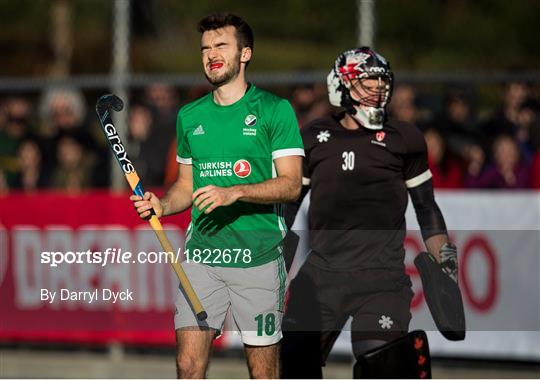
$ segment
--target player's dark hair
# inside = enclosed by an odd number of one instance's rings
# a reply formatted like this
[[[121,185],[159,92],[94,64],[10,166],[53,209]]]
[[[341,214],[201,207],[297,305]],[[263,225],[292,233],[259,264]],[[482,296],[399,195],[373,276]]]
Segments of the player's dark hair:
[[[254,39],[252,30],[245,20],[238,16],[228,13],[215,13],[207,16],[200,20],[198,24],[198,31],[201,33],[222,28],[228,26],[232,26],[235,28],[239,51],[240,50],[245,47],[249,47],[253,52],[254,44]],[[246,68],[248,63],[247,61]]]

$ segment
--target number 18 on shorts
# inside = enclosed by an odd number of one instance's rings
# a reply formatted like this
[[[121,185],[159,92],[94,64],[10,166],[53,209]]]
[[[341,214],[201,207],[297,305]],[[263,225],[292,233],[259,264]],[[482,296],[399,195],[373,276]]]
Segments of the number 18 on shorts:
[[[218,330],[222,330],[226,314],[230,310],[233,322],[241,335],[243,343],[256,346],[270,345],[278,342],[282,336],[281,327],[286,281],[286,273],[283,258],[279,257],[275,260],[259,266],[245,268],[212,266],[192,261],[181,263],[203,305],[208,314],[208,319],[204,322],[198,322],[184,296],[179,292],[176,303],[175,329],[199,326],[209,327]]]

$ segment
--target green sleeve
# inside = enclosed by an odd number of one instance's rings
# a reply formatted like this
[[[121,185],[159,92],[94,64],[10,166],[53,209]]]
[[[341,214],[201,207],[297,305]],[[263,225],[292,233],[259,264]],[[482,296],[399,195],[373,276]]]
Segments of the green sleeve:
[[[184,164],[192,164],[192,160],[191,151],[187,137],[187,134],[184,132],[182,120],[182,111],[180,110],[177,117],[176,129],[177,133],[177,162]]]
[[[282,99],[276,105],[272,119],[271,132],[271,139],[272,159],[293,155],[304,156],[304,150],[299,127],[295,113],[290,103],[286,100]]]

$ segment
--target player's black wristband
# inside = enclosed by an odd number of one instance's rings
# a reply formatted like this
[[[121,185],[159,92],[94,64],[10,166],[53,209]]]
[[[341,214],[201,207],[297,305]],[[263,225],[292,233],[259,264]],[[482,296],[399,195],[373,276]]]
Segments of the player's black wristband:
[[[434,197],[432,181],[428,180],[420,185],[412,188],[408,189],[414,207],[416,212],[417,218],[422,234],[424,240],[439,234],[447,234],[445,222],[441,212],[435,201]]]

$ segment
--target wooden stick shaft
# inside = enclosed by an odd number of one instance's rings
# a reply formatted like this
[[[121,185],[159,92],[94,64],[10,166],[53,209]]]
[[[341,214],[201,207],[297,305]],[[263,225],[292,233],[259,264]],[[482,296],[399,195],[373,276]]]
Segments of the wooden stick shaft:
[[[191,284],[188,279],[180,264],[176,259],[173,248],[165,233],[161,224],[156,215],[152,215],[149,222],[157,237],[162,247],[170,259],[170,263],[178,278],[182,287],[192,306],[196,314],[203,312],[203,307],[194,291]]]

